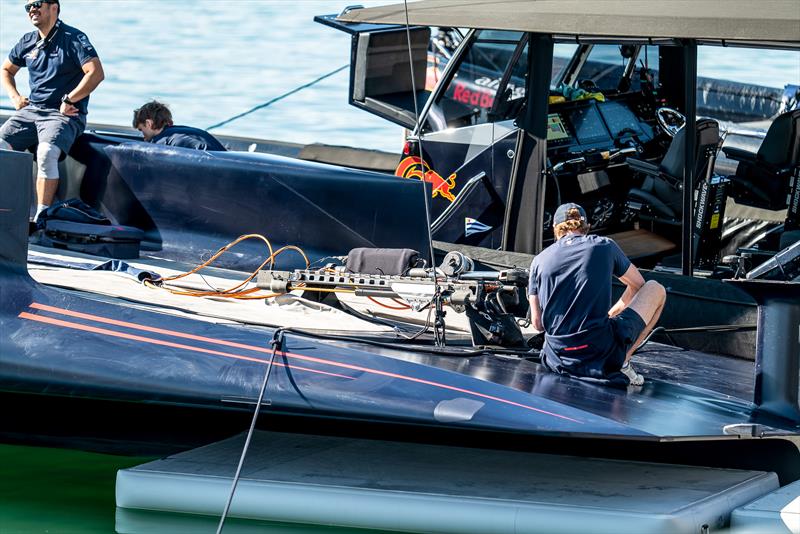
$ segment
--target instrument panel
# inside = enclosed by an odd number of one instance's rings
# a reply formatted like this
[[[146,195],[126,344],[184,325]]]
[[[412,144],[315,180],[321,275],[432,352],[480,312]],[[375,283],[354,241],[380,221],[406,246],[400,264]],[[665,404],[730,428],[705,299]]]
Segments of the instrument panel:
[[[592,226],[596,229],[606,229],[621,220],[625,208],[627,193],[631,185],[629,173],[614,174],[613,179],[607,171],[612,162],[625,163],[625,157],[616,158],[612,155],[625,150],[639,152],[655,138],[655,115],[645,98],[640,95],[629,94],[602,102],[592,100],[571,101],[551,105],[549,110],[547,135],[548,155],[555,187],[546,188],[545,209],[545,220],[551,215],[556,206],[568,200],[580,202],[587,211]]]
[[[621,146],[630,139],[642,144],[652,139],[655,133],[653,127],[635,113],[642,106],[631,105],[621,100],[614,100],[603,102],[592,100],[583,100],[550,107],[548,118],[547,138],[549,151],[556,153],[567,151],[573,153],[591,149],[608,149]]]

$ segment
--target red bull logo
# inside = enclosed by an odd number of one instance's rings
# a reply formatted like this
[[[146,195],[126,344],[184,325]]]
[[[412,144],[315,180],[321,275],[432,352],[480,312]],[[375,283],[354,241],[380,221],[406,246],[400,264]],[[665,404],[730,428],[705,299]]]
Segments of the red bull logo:
[[[432,184],[432,199],[439,195],[452,203],[455,199],[455,195],[451,192],[455,186],[456,172],[453,173],[446,179],[433,170],[417,156],[410,156],[403,159],[396,168],[395,175],[405,178],[410,178],[423,180]]]

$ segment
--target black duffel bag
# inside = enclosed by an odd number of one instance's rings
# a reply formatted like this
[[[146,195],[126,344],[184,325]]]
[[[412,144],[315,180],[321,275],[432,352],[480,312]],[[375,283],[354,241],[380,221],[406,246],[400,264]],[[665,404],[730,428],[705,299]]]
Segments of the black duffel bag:
[[[42,212],[38,217],[37,222],[40,229],[44,229],[46,225],[46,220],[55,220],[66,221],[85,224],[104,225],[111,225],[111,221],[97,210],[78,198],[72,198],[67,200],[54,204]]]
[[[419,252],[411,249],[365,248],[355,248],[349,252],[346,262],[346,269],[350,272],[368,274],[393,275],[405,275],[410,268],[417,267],[420,261]]]
[[[74,198],[53,205],[39,216],[37,223],[40,230],[37,244],[48,247],[56,248],[116,259],[133,259],[139,257],[140,245],[145,233],[141,229],[126,226],[115,225],[104,215],[81,200]]]

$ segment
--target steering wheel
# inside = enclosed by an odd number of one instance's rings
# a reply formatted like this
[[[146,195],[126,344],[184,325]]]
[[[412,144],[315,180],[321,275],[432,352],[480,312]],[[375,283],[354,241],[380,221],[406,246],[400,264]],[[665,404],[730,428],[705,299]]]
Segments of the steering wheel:
[[[656,110],[656,118],[661,129],[670,137],[674,137],[677,133],[686,124],[686,117],[678,111],[674,109],[666,107],[661,107]]]

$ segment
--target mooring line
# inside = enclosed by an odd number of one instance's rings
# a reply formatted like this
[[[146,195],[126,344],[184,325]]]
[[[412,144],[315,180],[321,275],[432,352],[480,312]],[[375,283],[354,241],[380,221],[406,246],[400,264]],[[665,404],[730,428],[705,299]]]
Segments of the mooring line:
[[[343,70],[349,66],[349,63],[338,68],[319,77],[312,81],[297,87],[264,103],[254,107],[249,110],[206,128],[206,130],[210,130],[215,129],[254,112],[267,107],[272,104],[304,89],[310,87],[323,80]]]

